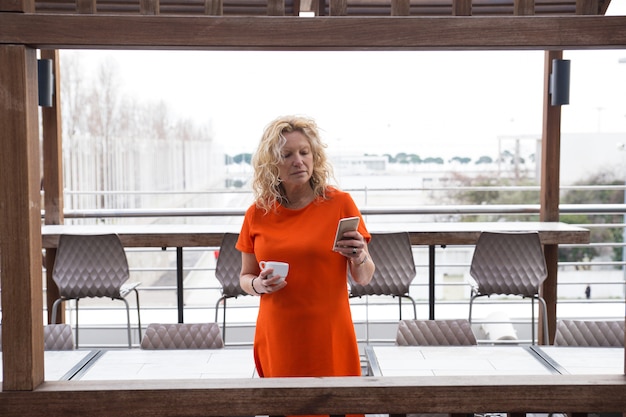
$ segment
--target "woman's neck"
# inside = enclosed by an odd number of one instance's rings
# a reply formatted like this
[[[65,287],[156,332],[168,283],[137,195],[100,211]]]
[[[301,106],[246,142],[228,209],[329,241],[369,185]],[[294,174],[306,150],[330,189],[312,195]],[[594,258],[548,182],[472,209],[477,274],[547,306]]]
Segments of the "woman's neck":
[[[285,203],[283,204],[286,208],[295,209],[303,208],[312,202],[315,198],[314,194],[313,189],[307,186],[302,188],[297,189],[288,191],[286,189],[285,196]]]

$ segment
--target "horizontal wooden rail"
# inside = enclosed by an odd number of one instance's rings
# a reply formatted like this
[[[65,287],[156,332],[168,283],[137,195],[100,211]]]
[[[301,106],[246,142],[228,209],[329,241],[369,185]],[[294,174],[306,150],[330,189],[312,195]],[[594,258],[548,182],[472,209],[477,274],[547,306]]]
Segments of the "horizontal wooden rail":
[[[157,49],[170,48],[184,50],[230,49],[285,50],[443,50],[447,49],[486,50],[617,49],[626,47],[626,16],[593,16],[451,17],[326,17],[308,18],[265,16],[242,17],[208,16],[162,16],[25,14],[0,12],[0,44],[24,44],[43,49],[99,48],[122,49]]]
[[[87,381],[45,382],[34,391],[0,392],[0,415],[27,417],[69,417],[79,416],[102,417],[116,416],[151,417],[196,417],[258,415],[323,414],[339,415],[349,413],[392,414],[416,413],[531,412],[570,412],[581,413],[626,411],[626,375],[583,376],[551,375],[545,376],[362,377],[241,379],[118,381],[95,382]]]

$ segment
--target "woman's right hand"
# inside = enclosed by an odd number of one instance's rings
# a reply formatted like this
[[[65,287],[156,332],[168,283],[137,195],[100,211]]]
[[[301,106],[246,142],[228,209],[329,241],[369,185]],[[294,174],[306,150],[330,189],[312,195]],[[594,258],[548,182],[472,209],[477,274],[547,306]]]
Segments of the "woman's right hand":
[[[272,276],[273,272],[273,268],[268,268],[261,271],[259,277],[255,281],[254,285],[258,292],[263,293],[272,293],[280,290],[284,288],[287,284],[286,278],[278,275]]]

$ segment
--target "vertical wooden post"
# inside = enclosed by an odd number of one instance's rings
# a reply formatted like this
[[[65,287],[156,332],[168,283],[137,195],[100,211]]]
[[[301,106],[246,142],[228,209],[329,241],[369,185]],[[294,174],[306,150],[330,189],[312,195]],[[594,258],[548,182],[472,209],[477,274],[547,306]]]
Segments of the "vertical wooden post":
[[[60,86],[61,81],[60,76],[59,54],[58,50],[41,50],[41,59],[51,59],[53,63],[54,89],[53,107],[42,107],[43,162],[43,181],[45,216],[45,224],[58,225],[64,222],[63,212],[64,208],[63,191],[62,135],[62,128]],[[46,249],[45,263],[46,267],[46,297],[48,309],[48,322],[50,322],[53,302],[59,297],[59,291],[51,277],[56,253],[56,249]],[[64,323],[64,304],[61,304],[57,318],[57,322]]]
[[[76,10],[78,13],[85,14],[94,14],[98,11],[97,10],[96,0],[76,0]]]
[[[329,15],[332,16],[343,16],[347,15],[347,0],[329,0]]]
[[[514,0],[514,15],[520,15],[518,16],[526,15],[530,16],[535,14],[535,0]]]
[[[35,11],[35,0],[0,0],[0,11],[7,12],[11,12],[34,13]]]
[[[267,0],[267,15],[270,16],[285,16],[285,1],[283,0]]]
[[[160,4],[159,0],[140,0],[140,13],[143,15],[159,15],[160,13]]]
[[[453,0],[452,11],[453,16],[472,16],[472,0]]]
[[[36,50],[22,45],[0,45],[0,124],[4,132],[0,136],[0,223],[0,259],[2,308],[5,313],[2,318],[3,391],[16,390],[34,390],[44,379],[43,355],[42,278],[41,209],[40,186],[40,159],[38,125],[37,61]]]
[[[205,14],[208,15],[214,15],[219,16],[223,15],[223,1],[221,0],[205,0]]]
[[[391,0],[391,16],[409,16],[410,14],[410,1],[408,0]]]
[[[545,51],[544,74],[543,126],[542,131],[541,189],[540,196],[540,221],[559,221],[559,215],[560,154],[561,121],[561,106],[552,106],[550,102],[550,76],[552,69],[552,59],[562,59],[563,51]],[[542,295],[546,302],[549,328],[549,341],[542,340],[543,330],[542,317],[540,313],[539,328],[539,339],[541,344],[552,344],[555,335],[556,327],[558,253],[558,245],[544,245],[544,251],[548,272],[548,277],[542,286]]]
[[[600,14],[600,5],[599,0],[576,0],[576,15],[596,15]]]

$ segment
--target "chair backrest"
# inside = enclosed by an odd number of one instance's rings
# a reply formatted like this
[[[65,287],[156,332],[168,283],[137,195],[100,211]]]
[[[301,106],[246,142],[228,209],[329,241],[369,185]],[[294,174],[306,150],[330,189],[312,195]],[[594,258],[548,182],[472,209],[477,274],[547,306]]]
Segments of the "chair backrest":
[[[557,325],[554,343],[555,346],[603,347],[624,347],[625,322],[617,320],[604,321],[582,320],[559,320]]]
[[[376,267],[375,272],[369,284],[364,286],[357,284],[350,278],[350,296],[377,295],[394,295],[399,296],[408,294],[410,285],[416,275],[415,265],[411,243],[407,232],[394,232],[392,233],[372,233],[371,240],[368,245],[369,252]]]
[[[124,248],[116,234],[90,235],[71,235],[65,234],[60,236],[53,271],[53,279],[58,287],[60,296],[67,299],[73,299],[89,297],[101,297],[120,298],[120,287],[129,279],[129,268]]]
[[[75,348],[73,335],[71,327],[69,324],[51,324],[44,326],[44,350],[72,350]]]
[[[538,232],[482,232],[476,244],[470,269],[470,274],[476,282],[478,294],[501,294],[527,296],[537,295],[540,287],[547,277],[547,268]]]
[[[222,295],[226,297],[236,297],[242,295],[248,295],[240,286],[239,280],[241,268],[241,253],[235,247],[239,234],[235,233],[225,233],[221,244],[216,264],[215,275],[222,287]]]
[[[173,323],[169,324],[151,323],[147,328],[141,342],[141,348],[153,350],[162,349],[216,349],[223,348],[224,345],[219,326],[215,323]]]
[[[398,325],[396,340],[396,344],[402,346],[447,346],[470,345],[478,344],[467,319],[453,319],[451,320],[401,320]]]
[[[75,348],[73,335],[71,327],[69,324],[50,324],[44,326],[44,350],[72,350]],[[0,324],[0,353],[2,350],[2,328]]]

